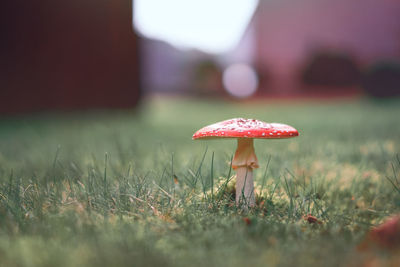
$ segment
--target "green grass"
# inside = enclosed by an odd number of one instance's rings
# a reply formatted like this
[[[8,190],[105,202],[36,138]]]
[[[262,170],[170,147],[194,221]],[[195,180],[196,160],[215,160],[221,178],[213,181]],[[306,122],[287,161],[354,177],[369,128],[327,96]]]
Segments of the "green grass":
[[[200,101],[177,99],[151,99],[136,111],[93,112],[71,114],[35,115],[0,120],[0,266],[205,266],[334,266],[361,263],[367,257],[356,249],[371,227],[380,223],[390,215],[400,212],[400,163],[398,157],[400,150],[400,101],[373,103],[366,101],[333,103],[298,102],[258,102],[241,104],[215,101]],[[266,121],[288,123],[299,130],[301,137],[284,140],[256,140],[255,145],[261,168],[254,173],[257,192],[263,204],[246,214],[236,209],[224,187],[233,174],[229,164],[236,147],[235,140],[207,141],[192,141],[191,136],[196,130],[206,125],[232,117],[250,117]],[[317,217],[323,224],[308,224],[304,217],[307,213]],[[380,261],[390,257],[384,250],[378,253]],[[244,221],[244,217],[250,218],[250,225]]]

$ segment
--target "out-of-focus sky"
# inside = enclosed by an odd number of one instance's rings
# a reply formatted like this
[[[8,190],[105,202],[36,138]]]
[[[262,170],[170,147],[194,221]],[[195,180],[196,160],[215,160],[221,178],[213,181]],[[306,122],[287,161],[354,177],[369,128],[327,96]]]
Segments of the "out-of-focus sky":
[[[137,30],[146,37],[164,41],[181,48],[195,48],[206,52],[215,53],[222,53],[234,48],[240,40],[258,4],[258,0],[167,0],[136,0],[134,3],[134,24]]]

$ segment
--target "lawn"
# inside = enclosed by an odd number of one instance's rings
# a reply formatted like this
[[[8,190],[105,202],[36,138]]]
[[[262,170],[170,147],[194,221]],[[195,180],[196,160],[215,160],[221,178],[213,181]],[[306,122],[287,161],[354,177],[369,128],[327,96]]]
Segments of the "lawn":
[[[370,228],[379,224],[389,216],[400,212],[400,180],[400,101],[374,102],[365,100],[333,102],[302,101],[298,102],[275,101],[241,103],[201,100],[150,98],[136,111],[103,111],[99,112],[42,114],[0,119],[0,266],[272,266],[315,266],[360,265],[370,261],[386,264],[400,260],[393,252],[375,248],[366,251],[359,248]],[[246,117],[292,125],[300,131],[300,137],[283,140],[255,140],[255,146],[261,167],[254,172],[259,205],[247,213],[241,211],[234,206],[228,191],[234,174],[230,167],[230,161],[236,147],[236,140],[191,141],[192,134],[203,126],[234,117]],[[319,221],[311,224],[304,217],[310,213]]]

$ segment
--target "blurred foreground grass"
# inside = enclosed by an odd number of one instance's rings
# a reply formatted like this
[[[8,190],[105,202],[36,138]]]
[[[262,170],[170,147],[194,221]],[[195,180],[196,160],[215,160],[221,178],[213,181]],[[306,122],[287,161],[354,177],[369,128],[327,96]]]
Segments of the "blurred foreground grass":
[[[210,266],[318,266],[359,265],[372,259],[370,255],[355,249],[370,228],[392,214],[400,212],[400,194],[388,179],[399,179],[400,168],[397,156],[400,151],[400,102],[371,103],[366,101],[333,103],[299,102],[256,102],[244,104],[233,103],[155,98],[147,101],[138,111],[125,111],[76,114],[34,115],[22,118],[0,119],[0,266],[198,266],[206,264]],[[235,140],[207,141],[191,141],[192,133],[205,125],[234,117],[246,117],[292,125],[300,131],[300,137],[286,140],[256,140],[255,144],[261,167],[255,174],[256,183],[262,204],[248,214],[243,214],[233,206],[229,196],[221,194],[224,184],[232,174],[228,165],[236,147]],[[375,259],[384,264],[398,260],[386,251],[374,251]],[[309,224],[303,217],[309,213],[316,217],[322,224]]]

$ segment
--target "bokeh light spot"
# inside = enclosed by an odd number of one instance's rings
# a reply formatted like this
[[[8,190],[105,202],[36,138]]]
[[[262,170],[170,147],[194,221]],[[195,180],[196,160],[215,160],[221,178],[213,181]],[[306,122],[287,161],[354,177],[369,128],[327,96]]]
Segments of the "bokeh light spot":
[[[257,89],[258,85],[258,78],[255,70],[250,66],[246,64],[235,64],[228,66],[225,70],[223,74],[223,84],[228,93],[235,97],[240,98],[244,98],[249,97],[255,93]]]

